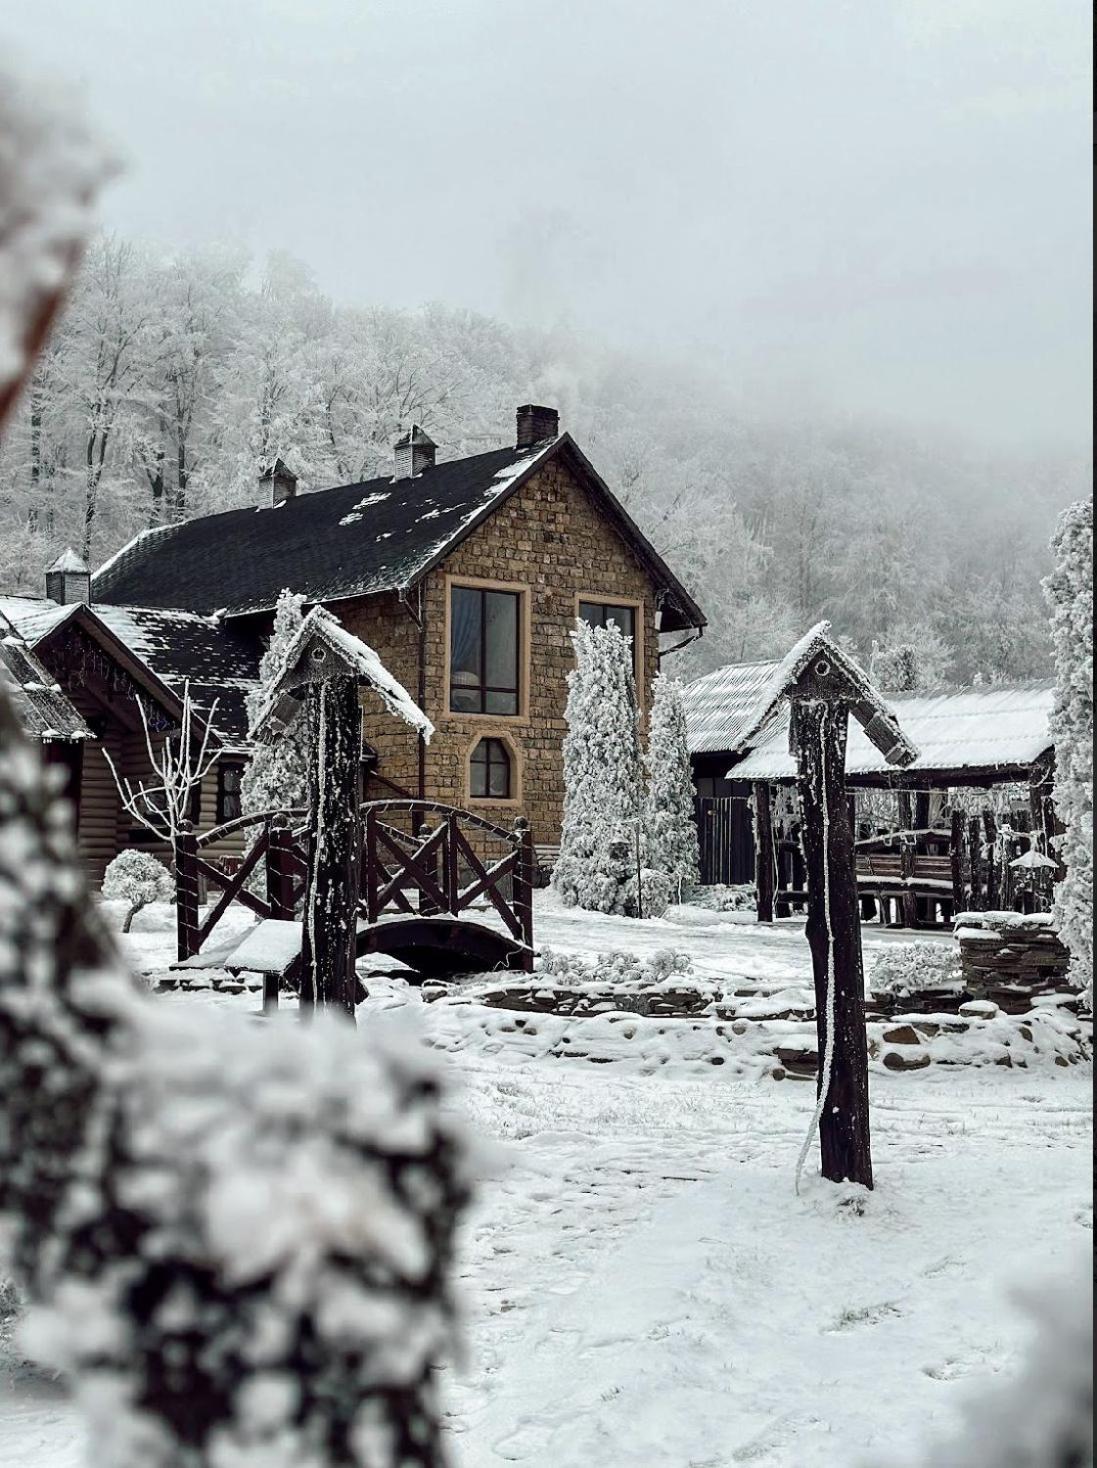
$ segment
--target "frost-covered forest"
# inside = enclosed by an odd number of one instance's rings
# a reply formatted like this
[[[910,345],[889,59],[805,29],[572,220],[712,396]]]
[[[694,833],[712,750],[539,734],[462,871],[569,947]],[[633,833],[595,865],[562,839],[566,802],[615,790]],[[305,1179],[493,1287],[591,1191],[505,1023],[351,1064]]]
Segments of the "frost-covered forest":
[[[275,255],[262,266],[229,247],[174,257],[114,236],[91,245],[79,282],[0,450],[0,583],[11,589],[38,589],[42,570],[67,543],[86,550],[96,564],[144,526],[246,503],[257,497],[259,470],[277,454],[292,464],[304,488],[321,488],[385,473],[397,429],[414,418],[427,426],[446,457],[472,453],[508,442],[518,401],[549,401],[704,606],[712,626],[687,668],[697,673],[723,662],[783,653],[807,625],[825,615],[867,655],[873,642],[916,645],[926,681],[1046,677],[1051,664],[1039,580],[1049,569],[1046,546],[1058,511],[1084,493],[1089,466],[1067,455],[995,456],[941,434],[874,422],[804,417],[793,403],[768,421],[739,411],[732,393],[703,370],[622,354],[569,330],[517,329],[448,305],[409,310],[352,307],[321,295],[303,264]]]

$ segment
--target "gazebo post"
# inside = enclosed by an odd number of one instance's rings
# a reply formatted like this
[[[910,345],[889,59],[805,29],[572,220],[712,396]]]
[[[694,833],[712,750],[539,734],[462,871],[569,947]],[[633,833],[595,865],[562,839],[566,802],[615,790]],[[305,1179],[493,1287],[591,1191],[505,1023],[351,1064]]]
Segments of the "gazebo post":
[[[757,922],[771,924],[774,920],[774,904],[776,869],[771,792],[768,782],[758,781],[753,786],[753,801],[755,820],[755,875],[757,899]]]

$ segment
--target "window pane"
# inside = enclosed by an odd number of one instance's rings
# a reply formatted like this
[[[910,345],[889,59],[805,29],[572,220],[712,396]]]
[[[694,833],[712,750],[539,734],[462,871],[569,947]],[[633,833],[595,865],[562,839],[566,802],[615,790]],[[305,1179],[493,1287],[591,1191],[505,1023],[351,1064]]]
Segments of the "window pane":
[[[486,692],[485,709],[486,713],[503,714],[516,714],[518,710],[518,697],[517,692],[498,691],[494,690]]]
[[[634,611],[632,607],[614,606],[607,606],[605,609],[606,625],[615,624],[626,638],[631,641],[634,634]]]
[[[605,616],[605,607],[601,604],[581,601],[579,605],[579,613],[580,619],[592,626],[604,626]]]
[[[486,796],[488,791],[488,769],[485,744],[482,742],[473,752],[470,769],[470,794],[475,798],[482,798]]]
[[[512,593],[487,592],[484,597],[486,630],[486,659],[485,682],[488,688],[518,690],[518,596]]]
[[[451,640],[450,655],[451,677],[451,708],[461,711],[480,711],[479,689],[482,683],[481,645],[482,594],[473,588],[453,587],[451,594]],[[467,690],[477,690],[474,694]]]
[[[509,793],[509,760],[502,746],[497,744],[489,769],[489,792],[492,797],[499,798],[506,798]]]

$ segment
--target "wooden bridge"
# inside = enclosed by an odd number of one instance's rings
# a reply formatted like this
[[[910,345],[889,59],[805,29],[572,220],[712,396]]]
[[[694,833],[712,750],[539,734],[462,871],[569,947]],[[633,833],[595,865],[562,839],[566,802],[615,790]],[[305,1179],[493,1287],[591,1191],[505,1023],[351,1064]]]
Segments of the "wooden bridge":
[[[534,958],[532,901],[535,861],[531,832],[522,819],[509,831],[468,812],[430,801],[387,799],[363,804],[357,954],[383,954],[405,963],[425,977],[504,968],[532,971]],[[175,843],[178,955],[180,962],[200,955],[230,907],[237,903],[265,922],[299,926],[311,859],[303,811],[271,811],[237,819],[204,834],[184,830]],[[204,854],[212,844],[234,834],[254,831],[254,840],[232,869]],[[200,908],[203,888],[211,895],[205,915]],[[231,966],[231,958],[221,954],[216,961]],[[284,945],[288,926],[279,931]]]

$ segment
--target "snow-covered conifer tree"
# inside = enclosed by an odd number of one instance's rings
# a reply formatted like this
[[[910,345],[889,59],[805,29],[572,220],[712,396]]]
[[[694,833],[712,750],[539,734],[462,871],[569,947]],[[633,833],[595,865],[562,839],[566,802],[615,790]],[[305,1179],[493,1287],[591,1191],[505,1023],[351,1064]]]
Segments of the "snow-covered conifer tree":
[[[601,629],[579,622],[572,636],[578,662],[569,676],[569,692],[566,709],[567,731],[563,744],[565,799],[560,851],[552,883],[566,904],[609,913],[625,911],[628,871],[610,847],[625,840],[634,842],[643,816],[642,769],[631,644],[614,624]]]
[[[1051,629],[1057,669],[1057,691],[1050,725],[1056,751],[1055,806],[1065,831],[1056,844],[1068,871],[1057,889],[1055,906],[1061,937],[1072,953],[1072,975],[1078,987],[1084,990],[1092,1008],[1093,978],[1093,504],[1079,500],[1062,513],[1052,543],[1057,565],[1043,585],[1051,613]]]
[[[681,684],[660,673],[654,683],[647,757],[648,782],[646,831],[647,845],[647,865],[670,878],[677,897],[685,896],[700,880],[699,846],[685,712]]]
[[[241,795],[243,810],[248,814],[279,808],[305,807],[308,800],[308,727],[306,719],[297,719],[279,740],[256,746],[242,780]],[[248,721],[253,723],[268,699],[270,681],[281,662],[282,654],[302,625],[304,596],[284,589],[278,600],[271,639],[260,663],[260,683],[247,699]]]

